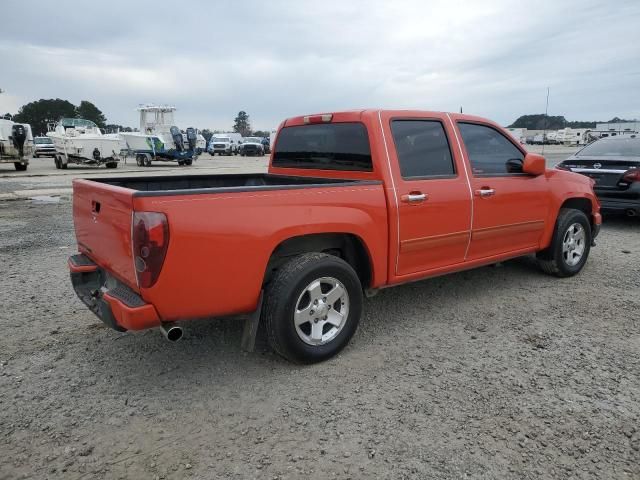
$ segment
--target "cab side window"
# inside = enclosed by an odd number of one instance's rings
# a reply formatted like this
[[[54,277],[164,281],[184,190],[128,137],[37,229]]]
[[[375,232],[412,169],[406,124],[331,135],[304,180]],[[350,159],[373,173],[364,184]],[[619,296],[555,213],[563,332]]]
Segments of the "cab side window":
[[[434,120],[393,120],[390,124],[398,158],[402,177],[406,179],[451,176],[455,176],[455,170],[449,145],[445,131],[441,122]]]
[[[524,159],[523,153],[501,133],[490,127],[483,125],[459,122],[458,126],[467,151],[474,175],[483,176],[493,176],[509,174],[522,174],[522,166]]]

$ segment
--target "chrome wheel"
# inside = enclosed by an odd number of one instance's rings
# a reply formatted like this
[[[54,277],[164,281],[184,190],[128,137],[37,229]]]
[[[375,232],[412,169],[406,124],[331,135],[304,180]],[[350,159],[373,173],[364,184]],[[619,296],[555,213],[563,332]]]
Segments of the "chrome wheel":
[[[574,266],[578,264],[582,258],[585,250],[586,236],[583,226],[579,223],[573,223],[566,231],[563,239],[562,250],[565,263],[570,266]]]
[[[298,298],[294,314],[294,322],[296,331],[300,339],[307,344],[316,346],[325,344],[332,341],[342,330],[348,320],[349,306],[349,296],[345,287],[339,280],[331,277],[323,277],[313,281],[306,286]]]

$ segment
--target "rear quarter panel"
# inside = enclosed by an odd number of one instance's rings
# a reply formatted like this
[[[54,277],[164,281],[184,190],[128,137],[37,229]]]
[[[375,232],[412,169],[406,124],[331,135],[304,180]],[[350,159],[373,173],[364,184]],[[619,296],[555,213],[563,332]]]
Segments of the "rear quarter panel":
[[[360,238],[367,248],[372,264],[374,285],[386,282],[387,252],[387,223],[385,198],[381,183],[361,185],[210,194],[200,194],[134,198],[135,210],[163,212],[168,217],[170,236],[168,252],[157,283],[151,289],[143,289],[141,293],[145,300],[154,304],[164,321],[252,312],[256,307],[268,260],[277,246],[287,238],[316,233],[350,233]]]

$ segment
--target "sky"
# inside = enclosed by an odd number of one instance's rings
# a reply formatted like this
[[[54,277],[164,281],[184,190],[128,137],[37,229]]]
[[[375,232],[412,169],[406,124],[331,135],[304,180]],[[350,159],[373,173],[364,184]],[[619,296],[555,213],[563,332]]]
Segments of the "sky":
[[[615,116],[640,119],[640,0],[610,2],[582,0],[520,2],[497,0],[467,1],[412,0],[360,1],[257,0],[168,2],[111,0],[107,2],[48,1],[8,2],[1,6],[0,58],[0,114],[17,112],[21,105],[42,98],[64,98],[77,105],[82,99],[94,102],[112,123],[135,127],[138,123],[137,105],[144,103],[175,105],[177,126],[227,130],[240,109],[249,113],[253,129],[271,130],[289,116],[362,108],[382,108],[456,111],[485,116],[506,126],[522,114],[544,113],[548,86],[550,90],[549,115],[563,115],[569,120],[607,120]]]

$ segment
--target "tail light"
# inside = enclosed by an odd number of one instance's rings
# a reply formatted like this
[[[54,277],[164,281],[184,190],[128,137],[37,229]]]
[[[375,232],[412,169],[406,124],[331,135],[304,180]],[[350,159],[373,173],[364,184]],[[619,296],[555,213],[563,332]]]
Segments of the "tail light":
[[[640,168],[634,168],[629,170],[623,174],[622,181],[627,183],[640,182]]]
[[[134,265],[139,288],[148,288],[154,285],[157,280],[164,262],[169,241],[169,228],[166,216],[162,213],[154,212],[134,212],[132,222],[132,240]]]

